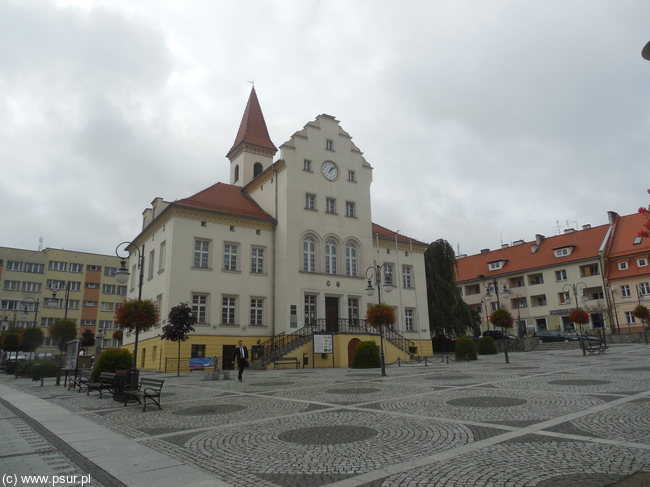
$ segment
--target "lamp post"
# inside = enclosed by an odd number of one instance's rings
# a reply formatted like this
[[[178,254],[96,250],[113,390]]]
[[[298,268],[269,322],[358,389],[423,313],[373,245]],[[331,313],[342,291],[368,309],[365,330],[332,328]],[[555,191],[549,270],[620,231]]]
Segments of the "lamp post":
[[[63,283],[64,295],[64,320],[67,320],[68,309],[69,299],[69,295],[71,288],[70,283],[66,281],[59,281]],[[48,284],[48,288],[52,293],[52,298],[46,298],[49,306],[54,305],[58,307],[58,300],[56,296],[61,289],[58,283],[55,288],[52,283]]]
[[[32,303],[34,310],[34,324],[33,328],[36,328],[37,324],[37,315],[39,307],[40,301],[32,297],[27,297],[21,301],[23,308],[23,314],[27,314],[29,310],[29,303]]]
[[[506,300],[511,296],[510,292],[507,286],[507,282],[498,280],[495,276],[491,279],[486,279],[483,284],[487,291],[485,297],[486,301],[491,301],[492,297],[491,290],[493,288],[496,295],[497,305],[497,309],[501,309],[501,305],[499,295],[499,286],[502,286],[501,294]],[[509,364],[507,337],[504,330],[502,329],[504,343],[503,347],[504,349],[505,363]],[[496,328],[496,325],[492,325]]]
[[[381,265],[377,264],[368,267],[365,272],[365,276],[368,282],[368,285],[365,290],[368,296],[373,296],[375,291],[373,284],[373,279],[378,292],[378,304],[381,304],[381,290],[382,286],[381,273],[383,268],[385,272],[391,269],[386,263]],[[383,323],[380,323],[380,357],[381,375],[386,377],[385,364],[384,346],[383,339]],[[388,276],[384,276],[383,290],[387,293],[391,292],[393,288],[392,281],[392,275],[388,274]]]
[[[578,302],[578,291],[582,290],[583,294],[581,299],[585,302],[588,298],[585,292],[587,286],[584,282],[572,283],[574,284],[569,283],[564,285],[562,289],[564,293],[565,292],[572,292],[575,300],[575,307],[576,311],[579,307]],[[582,335],[582,325],[583,324],[579,323],[579,330],[580,328],[579,338],[580,346],[582,350],[584,356],[586,356],[586,352]],[[564,304],[571,304],[571,299],[570,297],[565,300]]]
[[[121,256],[119,253],[119,249],[125,244],[127,248],[133,245],[133,243],[128,241],[119,243],[115,250],[116,256],[121,259],[120,268],[116,271],[115,276],[118,283],[123,284],[127,284],[130,274],[129,270],[126,267],[126,259],[131,256]],[[132,246],[138,251],[137,267],[139,270],[138,297],[138,301],[142,301],[142,293],[144,270],[144,243],[140,249],[138,246]],[[135,331],[134,354],[134,362],[133,371],[137,370],[137,357],[139,333],[139,329],[137,326]]]
[[[517,309],[517,329],[518,335],[522,338],[527,334],[526,331],[525,326],[523,331],[523,333],[521,329],[520,310],[520,299],[522,296],[518,295],[520,294],[515,294],[515,297]]]
[[[615,321],[616,327],[616,333],[620,335],[621,331],[620,330],[620,324],[618,314],[617,305],[615,300],[615,296],[616,288],[615,290],[608,281],[605,288],[609,289],[612,303],[612,305],[609,310],[610,320],[612,323],[612,328]],[[614,321],[612,321],[612,310],[613,308]]]
[[[1,321],[4,323],[8,323],[9,321],[9,315],[5,312],[9,311],[13,311],[14,315],[12,325],[14,328],[16,325],[16,318],[18,309],[17,307],[13,309],[4,309],[5,313],[3,316]],[[10,325],[6,325],[7,327]]]

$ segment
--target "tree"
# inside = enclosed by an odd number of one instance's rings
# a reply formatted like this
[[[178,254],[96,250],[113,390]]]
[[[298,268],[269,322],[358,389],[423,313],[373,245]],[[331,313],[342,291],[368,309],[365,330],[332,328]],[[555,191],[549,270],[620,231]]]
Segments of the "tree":
[[[30,327],[23,330],[22,335],[22,347],[24,351],[30,353],[35,351],[39,347],[43,344],[44,340],[44,334],[41,328],[34,327]]]
[[[57,346],[60,352],[60,364],[63,365],[63,353],[67,342],[76,338],[77,338],[77,329],[74,321],[68,320],[57,320],[49,329],[49,335],[52,340]]]
[[[497,326],[501,327],[504,341],[503,344],[505,360],[505,363],[509,363],[508,349],[507,340],[508,340],[507,335],[505,331],[506,328],[511,328],[514,322],[514,318],[508,310],[502,308],[498,308],[489,316],[489,320],[495,327]]]
[[[436,334],[443,334],[447,331],[453,331],[456,335],[464,336],[467,329],[476,323],[476,317],[472,315],[470,308],[463,300],[460,291],[455,282],[456,260],[454,251],[450,244],[444,239],[439,239],[429,245],[425,252],[425,266],[427,285],[427,292],[430,330]]]
[[[80,345],[87,348],[87,347],[91,347],[95,345],[95,335],[90,329],[86,329],[81,335],[81,340]]]
[[[650,312],[648,308],[646,306],[639,304],[634,308],[633,313],[634,316],[642,320],[642,324],[644,324],[644,326],[646,322],[650,317]]]
[[[181,343],[187,340],[190,333],[194,331],[193,325],[196,324],[196,318],[193,313],[191,308],[188,303],[180,303],[179,305],[172,307],[168,315],[168,323],[162,329],[161,339],[179,343],[178,344],[177,377],[180,375],[180,349]]]
[[[14,328],[2,332],[0,336],[0,344],[2,349],[8,352],[16,352],[16,361],[18,357],[18,353],[21,349],[21,340],[20,333]]]

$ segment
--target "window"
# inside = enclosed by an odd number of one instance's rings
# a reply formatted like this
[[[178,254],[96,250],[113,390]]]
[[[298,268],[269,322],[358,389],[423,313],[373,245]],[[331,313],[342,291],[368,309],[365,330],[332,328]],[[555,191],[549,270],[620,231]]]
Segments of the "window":
[[[556,281],[563,281],[567,280],[567,274],[566,270],[559,270],[555,272],[556,277]]]
[[[315,323],[317,316],[317,312],[316,295],[305,295],[304,300],[304,315],[305,325],[307,325]]]
[[[303,165],[303,170],[306,172],[312,172],[312,164],[311,160],[305,159],[304,158]]]
[[[85,288],[90,289],[98,289],[100,286],[100,284],[95,282],[86,282],[85,284]]]
[[[627,261],[623,261],[618,263],[618,269],[621,270],[627,270],[628,268],[628,263]]]
[[[359,325],[359,302],[358,298],[348,298],[347,302],[348,306],[348,320],[350,325]]]
[[[637,321],[635,321],[635,317],[632,311],[626,311],[625,313],[626,323],[629,324],[633,324]]]
[[[224,262],[223,269],[229,271],[237,271],[237,263],[238,245],[231,243],[224,243]]]
[[[155,254],[155,250],[151,250],[149,254],[149,258],[148,275],[148,279],[153,279],[154,271]]]
[[[206,240],[196,239],[195,238],[194,259],[193,266],[196,268],[209,268],[209,246],[210,242]]]
[[[326,200],[326,213],[335,214],[336,214],[336,199],[331,197],[327,197]]]
[[[41,292],[42,284],[37,282],[24,282],[23,281],[22,286],[23,291],[28,292]]]
[[[81,282],[77,281],[68,281],[68,283],[67,283],[69,291],[80,291],[81,289]],[[99,286],[100,285],[96,286],[99,287]]]
[[[263,171],[263,166],[260,162],[256,162],[253,166],[253,176],[254,178],[260,175]]]
[[[263,299],[257,298],[251,298],[250,305],[250,325],[255,326],[263,326]]]
[[[58,261],[49,261],[48,268],[49,270],[56,271],[66,271],[67,267],[67,263],[66,262]]]
[[[568,304],[570,301],[570,293],[567,291],[563,292],[558,293],[558,300],[560,305]]]
[[[542,284],[544,283],[543,274],[539,273],[541,274],[537,274],[529,275],[528,278],[529,285],[537,285]]]
[[[16,261],[8,260],[7,262],[6,269],[12,271],[19,271],[17,272],[23,271],[23,267],[24,263]]]
[[[346,201],[346,217],[356,218],[356,206],[355,202],[350,201]]]
[[[326,150],[330,150],[333,151],[333,140],[331,139],[326,139],[326,143],[325,146]]]
[[[263,267],[264,255],[264,249],[259,247],[253,247],[251,251],[251,273],[263,273],[264,271]]]
[[[504,264],[504,261],[498,261],[494,262],[490,262],[489,265],[489,270],[498,270],[502,268]]]
[[[106,266],[105,268],[104,266],[104,275],[108,277],[114,277],[117,270],[118,269],[114,267],[110,267]]]
[[[206,345],[202,344],[194,344],[192,345],[191,346],[191,357],[194,358],[200,358],[205,357],[205,349]]]
[[[68,303],[68,309],[79,309],[80,300],[69,300]],[[61,307],[64,307],[64,300],[61,300]]]
[[[89,326],[95,326],[96,324],[96,320],[87,319],[83,319],[80,321],[80,325]]]
[[[407,308],[404,310],[405,314],[405,327],[406,331],[415,331],[414,326],[414,315],[415,310],[411,308]]]
[[[87,300],[83,302],[83,306],[86,307],[97,307],[98,303],[97,301],[93,301]]]
[[[92,271],[99,271],[101,270],[101,266],[95,265],[88,265],[87,268],[87,270]]]
[[[311,237],[306,237],[303,242],[303,271],[308,272],[316,272],[316,265],[315,240]]]
[[[357,276],[357,246],[353,243],[350,242],[346,244],[346,276]]]
[[[233,181],[236,182],[239,180],[239,165],[236,165],[234,169],[234,177]]]
[[[588,265],[580,266],[580,276],[583,277],[587,277],[597,275],[599,275],[599,268],[598,264],[590,264]]]
[[[232,325],[236,323],[236,317],[235,319],[236,311],[236,297],[222,297],[222,324],[228,324]]]
[[[120,295],[124,295],[124,297],[127,293],[127,286],[123,285],[118,285],[117,288],[117,294]]]
[[[639,236],[636,236],[633,241],[633,245],[639,245],[642,241],[643,237]]]
[[[621,285],[621,293],[622,297],[631,297],[631,293],[629,285]]]
[[[160,243],[159,252],[158,273],[164,271],[165,267],[165,265],[166,241],[164,241]]]
[[[563,248],[555,249],[554,252],[555,257],[562,257],[570,255],[571,251],[571,248],[567,247]]]
[[[638,288],[640,294],[642,295],[646,295],[650,294],[650,283],[648,282],[641,282],[643,283],[639,283]]]
[[[192,313],[196,318],[198,323],[204,324],[207,323],[207,310],[208,294],[192,294]]]
[[[103,284],[102,288],[102,292],[105,294],[116,294],[116,292],[117,286],[113,284]]]
[[[403,287],[406,288],[411,288],[413,287],[412,276],[412,267],[408,265],[406,265],[402,266]]]
[[[69,272],[80,273],[84,272],[83,271],[83,264],[75,263],[70,263]]]
[[[66,282],[62,280],[58,280],[48,279],[46,282],[46,287],[49,289],[56,290],[56,291],[65,289]]]
[[[640,267],[644,267],[648,265],[647,263],[647,259],[645,258],[639,258],[641,259],[637,259],[637,266]]]
[[[351,182],[356,182],[356,175],[354,170],[349,170],[348,173],[348,181]]]
[[[306,193],[305,198],[305,209],[312,210],[316,210],[316,194]]]
[[[115,309],[115,303],[113,302],[101,302],[101,311],[106,312],[113,312]]]
[[[15,291],[17,291],[21,289],[21,282],[19,281],[5,280],[4,283],[4,290]]]
[[[384,283],[394,285],[393,280],[393,268],[392,264],[389,263],[385,263],[383,268],[384,274]]]
[[[53,325],[56,320],[56,318],[50,317],[42,317],[41,320],[41,327],[48,327]]]
[[[336,242],[330,239],[325,242],[325,272],[328,274],[337,274],[337,249]]]
[[[546,306],[547,304],[547,300],[546,295],[542,294],[544,295],[538,295],[532,296],[530,297],[531,301],[531,306],[535,307],[538,306]]]

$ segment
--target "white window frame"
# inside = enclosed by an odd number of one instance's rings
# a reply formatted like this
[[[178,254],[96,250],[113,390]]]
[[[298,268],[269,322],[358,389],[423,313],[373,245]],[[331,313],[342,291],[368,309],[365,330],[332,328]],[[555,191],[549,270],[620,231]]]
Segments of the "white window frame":
[[[253,246],[251,249],[251,273],[260,274],[264,273],[264,247]]]
[[[621,290],[621,296],[627,298],[631,297],[631,290],[629,285],[625,284],[620,286]]]
[[[314,320],[317,319],[317,295],[313,294],[305,294],[303,301],[304,317],[304,321],[305,325],[310,324],[310,319],[313,318]]]
[[[336,214],[336,198],[330,197],[326,197],[326,213],[331,214]]]
[[[252,297],[250,300],[250,326],[263,326],[264,312],[264,299],[262,298]]]
[[[337,274],[338,248],[336,241],[332,239],[327,239],[325,243],[325,273],[328,274],[333,275]]]
[[[303,272],[316,272],[316,241],[313,236],[308,236],[303,239]]]
[[[567,273],[566,269],[563,269],[555,271],[556,280],[557,282],[566,281],[567,279]]]
[[[413,267],[409,265],[403,265],[402,267],[403,287],[406,288],[412,288],[413,286]]]
[[[237,308],[237,296],[222,296],[221,313],[221,323],[225,325],[235,325],[237,322],[236,314]]]
[[[205,293],[192,293],[192,312],[197,320],[197,324],[204,324],[208,323],[209,315],[208,316],[209,306],[209,294]]]
[[[194,240],[193,260],[192,265],[193,268],[202,269],[210,269],[210,253],[211,241],[206,239],[196,238]]]
[[[238,260],[239,246],[237,243],[229,242],[225,242],[224,247],[223,270],[228,271],[234,272],[238,270]]]
[[[61,261],[54,261],[54,260],[48,262],[48,269],[52,271],[56,271],[65,272],[67,269],[67,262]]]
[[[356,277],[358,272],[358,248],[356,244],[352,242],[348,242],[346,245],[346,276]]]
[[[346,217],[352,218],[356,218],[356,203],[352,201],[346,201]]]
[[[618,262],[618,270],[625,270],[629,269],[629,265],[627,261],[621,261],[623,262]]]
[[[347,301],[348,316],[348,320],[350,324],[354,324],[355,325],[359,323],[359,298],[353,297],[349,297]]]
[[[166,241],[162,241],[160,244],[159,248],[158,267],[158,271],[159,273],[164,271],[165,270],[166,248]]]
[[[69,266],[69,272],[76,273],[82,273],[83,271],[83,264],[77,263],[70,263]]]
[[[632,311],[625,311],[626,323],[627,324],[635,324],[636,322],[636,318]]]
[[[646,267],[648,264],[648,260],[645,258],[638,258],[636,262],[638,267]]]
[[[312,169],[312,161],[308,159],[304,159],[303,164],[303,171],[308,172],[313,172]]]
[[[356,182],[356,174],[354,170],[348,170],[348,182]]]
[[[305,196],[305,209],[310,210],[316,210],[316,195],[312,193],[306,193]]]
[[[405,331],[407,331],[411,332],[415,331],[415,309],[413,308],[405,308],[404,311],[404,315]]]

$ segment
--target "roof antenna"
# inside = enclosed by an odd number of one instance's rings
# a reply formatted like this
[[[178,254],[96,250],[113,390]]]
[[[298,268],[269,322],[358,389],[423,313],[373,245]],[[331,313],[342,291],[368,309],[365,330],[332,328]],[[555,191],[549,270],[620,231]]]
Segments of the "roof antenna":
[[[43,247],[43,241],[44,241],[43,237],[39,237],[39,245],[38,250],[39,252],[42,251]]]
[[[254,80],[250,80],[246,81],[249,82],[254,88]]]

